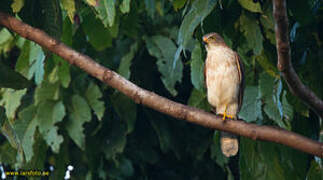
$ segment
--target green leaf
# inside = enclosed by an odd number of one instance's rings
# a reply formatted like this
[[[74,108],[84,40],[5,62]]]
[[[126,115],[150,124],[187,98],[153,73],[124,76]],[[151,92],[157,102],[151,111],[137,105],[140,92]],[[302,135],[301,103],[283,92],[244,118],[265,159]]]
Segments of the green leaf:
[[[103,149],[105,156],[105,158],[109,160],[114,159],[115,159],[117,154],[119,154],[123,153],[125,146],[126,146],[127,138],[126,139],[127,130],[126,128],[121,122],[114,119],[109,126],[110,127],[108,132],[107,133],[106,143],[103,144]]]
[[[260,27],[259,26],[257,20],[253,17],[244,13],[240,16],[240,21],[239,19],[240,25],[240,31],[242,32],[246,39],[248,43],[249,48],[252,49],[255,55],[260,55],[263,50],[263,38]]]
[[[68,109],[69,111],[69,119],[66,125],[66,128],[69,135],[76,144],[80,149],[85,150],[85,136],[83,130],[83,124],[91,121],[91,113],[90,108],[85,99],[82,97],[78,95],[73,95],[71,99],[71,104]]]
[[[183,65],[181,61],[181,59],[175,62],[174,61],[174,56],[176,52],[176,47],[174,43],[171,39],[168,38],[163,36],[158,35],[150,38],[145,37],[146,45],[147,49],[150,54],[158,59],[157,64],[159,72],[162,74],[162,81],[166,88],[173,96],[177,96],[177,92],[175,89],[176,82],[181,82],[182,77]]]
[[[57,39],[60,39],[62,32],[62,15],[60,3],[60,0],[43,0],[38,2],[40,4],[41,10],[41,16],[42,22],[40,22],[41,27],[44,29],[47,34]]]
[[[71,22],[74,22],[74,15],[76,10],[75,7],[75,1],[73,0],[62,0],[62,4],[63,10],[64,8],[67,12],[67,14]]]
[[[52,100],[59,100],[60,88],[58,83],[49,83],[48,81],[44,81],[41,85],[37,86],[34,95],[35,103],[36,105],[43,101]]]
[[[305,179],[307,168],[308,159],[308,155],[302,152],[277,144],[270,142],[256,141],[241,137],[240,140],[240,180],[249,179],[286,179],[287,176],[289,180],[290,179]]]
[[[89,13],[83,17],[84,19],[83,23],[81,25],[84,31],[88,38],[88,40],[93,47],[98,51],[101,51],[107,48],[112,46],[112,38],[110,33],[108,29],[106,29],[102,23],[96,18],[93,16],[94,15]]]
[[[132,60],[135,56],[138,50],[138,43],[131,44],[130,51],[122,57],[121,62],[118,69],[118,73],[125,78],[128,79],[130,78],[131,71],[130,70]]]
[[[18,138],[17,139],[17,135],[11,124],[7,119],[0,128],[0,131],[2,135],[4,135],[12,147],[18,150],[18,151],[21,150],[21,144]]]
[[[12,126],[9,122],[10,121],[6,121],[0,128],[0,130],[1,134],[5,136],[12,148],[13,147],[18,152],[16,157],[16,161],[20,162],[24,162],[24,153],[21,145],[21,141],[19,140],[15,131]],[[4,154],[3,150],[2,152],[1,150],[1,157],[3,153]],[[7,157],[4,158],[7,159]]]
[[[244,95],[242,107],[239,113],[239,118],[241,118],[245,121],[248,122],[252,122],[263,119],[262,114],[261,108],[262,102],[261,104],[260,94],[258,88],[254,86],[247,86],[244,91]]]
[[[15,40],[13,35],[11,35],[11,34],[6,28],[2,28],[2,30],[0,32],[0,52],[1,54],[5,54],[9,52],[13,47],[15,42],[14,40]]]
[[[29,65],[31,65],[28,72],[28,79],[30,79],[33,77],[35,77],[35,82],[38,86],[43,81],[44,75],[44,65],[45,55],[41,47],[37,44],[33,42],[31,42],[30,46],[29,61]]]
[[[37,109],[35,106],[31,105],[19,112],[18,116],[19,118],[15,121],[13,126],[15,131],[16,132],[22,146],[25,156],[27,162],[29,162],[32,158],[34,154],[33,146],[35,142],[35,138],[34,136],[36,131],[37,123],[38,123],[35,117],[37,113]]]
[[[202,54],[200,44],[199,42],[196,42],[195,46],[192,52],[191,61],[191,79],[192,83],[197,90],[203,90],[204,86],[204,62],[202,59]]]
[[[306,178],[308,180],[321,180],[323,177],[323,169],[322,165],[321,165],[317,162],[314,160],[312,160],[311,165]]]
[[[202,23],[205,18],[209,15],[214,8],[217,2],[217,0],[201,0],[197,1],[194,1],[190,10],[185,16],[180,27],[178,35],[178,45],[183,48],[186,49],[188,45],[188,43],[192,38],[193,33],[197,26]]]
[[[269,40],[272,45],[276,45],[276,40],[274,26],[274,20],[272,10],[272,8],[267,8],[264,13],[260,16],[260,20],[261,24],[264,28],[265,35],[268,40]]]
[[[175,10],[176,11],[177,11],[183,7],[187,1],[188,0],[174,0],[173,5],[173,6]]]
[[[70,68],[70,64],[66,61],[64,60],[60,57],[56,55],[53,55],[53,59],[55,63],[57,68],[58,68],[57,75],[61,83],[61,84],[64,88],[68,88],[69,85],[71,81]]]
[[[292,120],[294,116],[293,114],[294,114],[293,106],[289,103],[286,96],[287,96],[287,91],[285,90],[283,90],[282,101],[282,105],[284,118],[288,121],[292,121]],[[290,129],[289,127],[288,129]]]
[[[98,14],[97,15],[101,20],[106,28],[109,24],[109,26],[112,27],[114,23],[116,14],[115,5],[115,0],[99,0],[98,3],[99,4],[95,6],[95,8]],[[96,26],[91,26],[94,27]]]
[[[8,29],[4,28],[0,31],[0,45],[2,45],[9,41],[12,37],[12,36]]]
[[[97,2],[97,0],[86,0],[87,3],[92,6],[96,6]]]
[[[144,0],[145,2],[145,8],[148,14],[151,18],[154,18],[155,13],[156,9],[155,0]]]
[[[193,89],[190,96],[188,101],[188,105],[191,106],[201,109],[205,109],[203,110],[209,111],[211,110],[211,106],[208,104],[206,92],[204,91],[200,91],[196,89]]]
[[[120,7],[120,11],[124,14],[129,12],[130,10],[130,1],[132,0],[122,0],[122,4],[121,2],[119,9]]]
[[[14,13],[18,13],[24,5],[24,0],[14,0],[14,2],[12,2],[11,7]]]
[[[102,98],[102,94],[99,87],[95,84],[96,83],[91,82],[88,87],[85,93],[85,97],[86,97],[88,103],[95,113],[98,119],[101,120],[104,114],[105,110],[105,108],[104,101],[99,100]]]
[[[268,116],[271,119],[275,122],[281,127],[286,129],[290,129],[290,124],[288,121],[284,121],[283,118],[284,113],[283,110],[283,106],[281,101],[282,83],[280,79],[275,79],[267,74],[263,72],[260,76],[259,81],[259,88],[261,96],[261,97],[264,101],[264,111]],[[290,109],[286,109],[287,112]]]
[[[23,89],[29,87],[32,83],[27,79],[19,73],[13,70],[8,66],[7,66],[0,61],[0,87],[16,89]]]
[[[19,56],[15,67],[16,71],[20,73],[25,77],[29,79],[28,77],[29,67],[29,61],[31,45],[31,41],[27,40],[24,41],[24,42]]]
[[[0,106],[0,127],[2,127],[2,125],[3,125],[6,120],[7,122],[6,112],[4,111],[6,111],[4,107]]]
[[[252,12],[258,13],[256,12],[260,13],[262,12],[260,3],[258,2],[260,1],[256,2],[253,0],[238,0],[238,1],[242,7]]]
[[[284,179],[281,165],[278,160],[279,156],[272,147],[265,149],[261,144],[251,140],[245,138],[241,138],[240,143],[240,180],[253,179]],[[265,152],[262,151],[267,151]]]
[[[280,78],[280,74],[279,76],[277,69],[272,63],[273,62],[270,62],[267,56],[263,53],[260,55],[255,57],[255,58],[262,68],[270,75],[275,78]]]
[[[14,119],[16,114],[16,112],[21,103],[21,101],[22,97],[26,94],[27,90],[26,89],[22,90],[5,89],[3,95],[2,94],[2,98],[0,101],[0,105],[3,105],[6,110],[6,116],[10,119]]]
[[[134,172],[134,168],[131,161],[128,159],[122,156],[121,160],[119,160],[117,164],[110,169],[110,173],[108,173],[108,176],[112,179],[116,179],[129,177],[133,176]]]
[[[4,164],[15,164],[16,160],[16,156],[17,152],[16,149],[13,148],[10,144],[11,143],[5,142],[1,144],[0,149],[1,154],[0,155],[0,161]]]
[[[63,120],[63,119],[65,115],[65,108],[62,102],[61,101],[57,102],[53,101],[43,101],[38,105],[36,120],[37,118],[38,125],[40,132],[43,136],[44,140],[46,141],[48,146],[50,146],[53,151],[53,152],[58,153],[59,151],[60,145],[63,141],[63,136],[59,135],[58,132],[58,128],[55,124]]]
[[[134,129],[134,127],[137,117],[137,107],[133,100],[132,100],[126,96],[120,93],[116,93],[110,98],[112,98],[113,108],[114,106],[115,110],[122,121],[123,120],[127,125],[127,134],[131,133]]]

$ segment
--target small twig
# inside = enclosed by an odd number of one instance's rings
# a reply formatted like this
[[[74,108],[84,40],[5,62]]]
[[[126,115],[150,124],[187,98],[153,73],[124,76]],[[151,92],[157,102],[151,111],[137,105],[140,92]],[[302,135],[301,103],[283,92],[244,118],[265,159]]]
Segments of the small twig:
[[[308,88],[302,83],[295,71],[292,65],[291,60],[289,38],[288,23],[288,19],[286,9],[286,4],[285,0],[273,0],[273,11],[275,22],[276,45],[278,60],[277,66],[279,71],[281,72],[285,80],[288,85],[290,90],[294,95],[298,97],[314,111],[319,117],[323,119],[323,101],[319,98]]]
[[[135,101],[158,111],[176,118],[181,119],[206,127],[236,134],[253,139],[270,141],[286,145],[299,150],[321,157],[323,157],[323,143],[318,142],[292,132],[277,128],[268,126],[261,126],[240,121],[230,120],[222,121],[222,117],[216,116],[210,113],[172,101],[147,90],[141,88],[132,83],[113,71],[100,65],[89,57],[78,52],[68,47],[64,44],[54,39],[41,30],[32,27],[7,14],[0,12],[0,24],[24,37],[37,43],[43,47],[63,58],[71,64],[77,66],[89,74],[104,82],[114,88],[118,90]]]

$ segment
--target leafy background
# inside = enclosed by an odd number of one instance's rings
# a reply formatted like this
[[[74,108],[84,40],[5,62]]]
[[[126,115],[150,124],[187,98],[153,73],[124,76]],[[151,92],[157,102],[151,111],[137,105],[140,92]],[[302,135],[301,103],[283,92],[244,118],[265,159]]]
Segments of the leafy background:
[[[52,165],[51,178],[62,179],[69,164],[73,165],[72,179],[212,179],[322,179],[322,161],[318,158],[278,144],[256,141],[240,137],[240,151],[237,157],[229,159],[222,155],[219,146],[219,132],[207,129],[174,119],[145,107],[136,104],[124,95],[95,79],[34,43],[10,32],[5,28],[0,28],[0,123],[1,127],[0,146],[0,162],[5,170],[16,169],[35,169],[48,170]],[[217,32],[221,34],[228,45],[239,53],[245,65],[246,73],[246,87],[242,109],[239,116],[247,122],[276,126],[299,133],[315,140],[319,140],[322,127],[320,119],[299,100],[291,94],[276,68],[276,56],[274,26],[271,0],[229,0],[225,1],[209,0],[60,0],[2,0],[0,4],[1,10],[16,16],[25,22],[44,31],[80,52],[84,53],[103,65],[114,70],[141,87],[173,100],[209,111],[210,107],[206,99],[203,75],[203,67],[206,52],[201,42],[202,35],[209,32]],[[323,7],[320,0],[294,1],[287,1],[293,64],[302,81],[316,93],[319,97],[323,98],[323,83],[321,78],[323,74],[323,30]]]

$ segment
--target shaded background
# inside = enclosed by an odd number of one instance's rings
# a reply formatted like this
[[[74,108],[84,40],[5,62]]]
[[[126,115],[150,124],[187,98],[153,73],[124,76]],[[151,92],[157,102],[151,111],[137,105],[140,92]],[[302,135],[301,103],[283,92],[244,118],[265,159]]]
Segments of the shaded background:
[[[51,179],[63,179],[68,165],[73,164],[72,179],[191,179],[323,179],[321,159],[287,147],[268,142],[255,141],[240,137],[240,151],[237,157],[229,159],[222,155],[219,145],[219,132],[177,120],[135,103],[117,91],[95,79],[34,43],[24,39],[0,26],[0,122],[2,135],[0,137],[0,162],[5,170],[20,169],[33,169],[48,170],[52,166]],[[203,69],[206,52],[201,42],[201,37],[208,32],[217,32],[223,36],[228,46],[238,52],[245,66],[246,84],[243,106],[239,116],[247,122],[276,126],[299,133],[315,140],[319,140],[322,124],[318,117],[297,98],[291,94],[276,68],[276,55],[274,26],[271,0],[229,0],[225,1],[209,0],[60,0],[1,0],[0,10],[15,15],[25,22],[44,31],[80,52],[89,56],[101,64],[114,70],[139,86],[175,101],[209,111],[210,107],[207,102],[204,84]],[[323,48],[323,7],[320,0],[287,1],[293,65],[302,81],[320,97],[323,98]]]

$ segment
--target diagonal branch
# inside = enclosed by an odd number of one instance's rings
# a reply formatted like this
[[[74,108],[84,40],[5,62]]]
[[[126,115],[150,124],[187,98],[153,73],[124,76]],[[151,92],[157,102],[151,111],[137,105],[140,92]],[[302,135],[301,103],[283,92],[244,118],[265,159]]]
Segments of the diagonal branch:
[[[60,56],[70,63],[80,68],[86,72],[123,93],[132,99],[138,104],[142,104],[158,111],[176,118],[181,119],[206,127],[236,134],[250,138],[269,141],[286,145],[299,150],[318,156],[323,157],[323,143],[321,143],[295,133],[274,127],[266,126],[261,126],[240,121],[229,120],[223,121],[221,117],[212,114],[204,111],[175,102],[160,96],[154,93],[141,88],[132,83],[113,71],[100,65],[89,57],[78,52],[68,47],[64,44],[52,38],[42,31],[26,24],[9,15],[0,12],[0,24],[24,37],[37,43],[43,47]]]
[[[319,98],[308,88],[302,83],[295,71],[293,67],[291,62],[290,47],[289,41],[288,24],[288,19],[286,9],[286,4],[285,0],[273,0],[273,11],[275,22],[276,44],[278,59],[277,67],[282,74],[285,80],[288,85],[291,92],[296,96],[297,96],[313,110],[323,119],[323,101]]]

